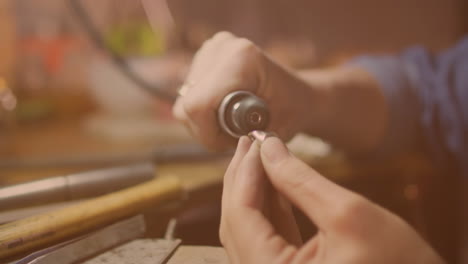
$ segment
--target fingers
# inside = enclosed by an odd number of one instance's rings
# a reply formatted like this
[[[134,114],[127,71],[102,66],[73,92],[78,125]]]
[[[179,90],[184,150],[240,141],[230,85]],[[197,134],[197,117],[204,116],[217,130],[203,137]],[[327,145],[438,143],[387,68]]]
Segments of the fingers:
[[[264,204],[266,179],[260,157],[260,151],[257,144],[252,144],[239,166],[236,175],[236,182],[232,188],[231,203],[235,206],[239,205],[255,208],[261,210]]]
[[[203,144],[212,149],[216,149],[215,143],[222,140],[215,139],[214,132],[207,134],[202,132],[200,128],[205,128],[209,131],[216,131],[216,112],[214,108],[214,99],[211,95],[212,91],[206,87],[206,83],[205,79],[211,77],[218,63],[219,52],[223,47],[222,42],[227,41],[235,36],[226,32],[222,32],[217,34],[212,38],[204,42],[201,48],[195,53],[191,66],[180,94],[173,108],[173,113],[176,118],[183,123],[191,130],[192,135],[201,140]]]
[[[274,260],[291,258],[296,249],[276,231],[274,226],[270,223],[263,212],[266,203],[270,201],[266,200],[266,196],[267,179],[262,166],[260,156],[259,149],[256,144],[252,144],[250,148],[238,165],[235,176],[231,178],[232,182],[230,187],[226,187],[227,178],[225,184],[225,191],[227,191],[223,196],[223,221],[220,234],[223,242],[230,256],[242,260],[242,263],[262,263],[267,259]],[[228,171],[233,172],[232,168],[230,167]]]
[[[285,145],[277,137],[270,137],[261,145],[261,158],[266,172],[274,187],[288,199],[297,206],[321,229],[327,229],[335,220],[342,206],[348,202],[354,195],[350,192],[329,181],[304,163],[289,153]]]
[[[222,47],[221,43],[226,42],[230,40],[235,38],[235,36],[228,32],[219,32],[209,39],[205,41],[199,50],[195,54],[193,58],[191,67],[188,73],[186,78],[186,82],[195,84],[196,82],[200,81],[200,77],[202,77],[207,74],[207,70],[214,69],[213,65],[209,65],[222,53]]]
[[[280,263],[290,263],[297,251],[297,247],[290,244],[280,235],[277,233],[272,225],[259,210],[247,207],[233,207],[231,213],[237,215],[232,215],[228,218],[229,228],[229,238],[232,243],[232,248],[228,250],[230,254],[236,256],[243,263],[267,263],[271,262]]]
[[[225,212],[226,212],[225,208],[227,208],[228,204],[228,199],[230,195],[236,173],[240,163],[250,148],[251,142],[247,137],[241,137],[239,140],[237,149],[225,174],[224,179],[222,198],[222,206],[221,217],[220,234],[224,227],[226,215]]]
[[[291,204],[279,193],[271,187],[272,193],[270,197],[271,201],[270,203],[271,209],[271,213],[270,218],[272,223],[275,228],[276,232],[280,235],[289,243],[298,247],[302,246],[302,240],[295,217],[294,216]]]
[[[246,136],[243,136],[239,139],[237,148],[235,153],[226,171],[225,176],[224,183],[228,185],[225,187],[231,187],[232,185],[233,179],[235,175],[240,163],[249,150],[252,143],[250,139]]]
[[[239,164],[242,160],[245,155],[248,151],[251,144],[251,140],[246,137],[240,137],[237,148],[235,153],[232,159],[230,164],[227,169],[224,178],[222,198],[222,207],[221,214],[219,231],[220,239],[221,244],[225,247],[230,258],[233,263],[238,263],[236,255],[231,254],[232,243],[226,239],[227,235],[225,234],[227,229],[226,226],[226,214],[230,195],[233,184]]]
[[[186,80],[184,88],[183,95],[178,98],[176,103],[173,108],[174,116],[192,130],[193,135],[200,140],[202,144],[211,149],[218,150],[231,146],[235,142],[232,138],[222,131],[218,124],[217,115],[217,109],[224,96],[235,90],[249,90],[254,93],[258,86],[257,77],[258,68],[260,64],[255,62],[256,54],[262,53],[251,42],[244,39],[238,38],[231,34],[226,32],[222,32],[217,34],[212,38],[204,43],[201,49],[196,53]]]

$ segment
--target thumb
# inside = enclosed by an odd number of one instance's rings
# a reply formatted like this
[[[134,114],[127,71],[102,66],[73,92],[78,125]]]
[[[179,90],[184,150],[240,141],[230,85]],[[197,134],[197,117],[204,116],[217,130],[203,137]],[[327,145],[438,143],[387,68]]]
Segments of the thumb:
[[[261,144],[261,159],[267,175],[275,188],[300,209],[319,227],[325,228],[334,215],[333,211],[337,202],[346,197],[346,191],[342,188],[325,178],[306,164],[292,155],[282,141],[275,137],[269,137]]]

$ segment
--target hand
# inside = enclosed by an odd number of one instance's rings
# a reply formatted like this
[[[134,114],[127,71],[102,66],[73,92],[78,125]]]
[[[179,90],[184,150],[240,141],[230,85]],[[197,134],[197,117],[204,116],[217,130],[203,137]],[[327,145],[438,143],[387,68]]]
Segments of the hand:
[[[241,138],[235,155],[225,175],[220,233],[220,238],[233,264],[266,263],[307,263],[334,264],[339,263],[354,264],[394,263],[405,264],[436,264],[444,262],[424,240],[406,223],[398,217],[360,196],[332,183],[292,155],[278,138],[270,137],[259,148],[257,144],[250,145],[247,138]],[[297,227],[289,205],[282,196],[298,207],[314,222],[318,229],[317,234],[304,244],[300,243]]]
[[[271,114],[270,126],[268,130],[275,131],[283,140],[287,140],[299,131],[304,130],[304,113],[308,113],[308,117],[314,120],[314,115],[319,110],[311,111],[309,98],[317,98],[310,95],[311,91],[305,81],[301,79],[291,72],[275,63],[261,50],[248,40],[242,38],[238,38],[228,32],[222,32],[217,34],[211,39],[205,42],[201,48],[196,54],[184,85],[180,92],[181,96],[177,100],[173,110],[175,117],[187,125],[195,137],[199,139],[203,144],[212,149],[222,149],[236,142],[219,127],[216,114],[218,107],[225,96],[231,92],[239,90],[250,91],[265,100],[269,106]]]

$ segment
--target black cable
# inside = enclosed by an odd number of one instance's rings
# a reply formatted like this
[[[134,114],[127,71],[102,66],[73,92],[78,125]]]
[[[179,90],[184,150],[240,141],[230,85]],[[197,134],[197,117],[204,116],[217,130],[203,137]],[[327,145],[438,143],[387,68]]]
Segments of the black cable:
[[[101,49],[105,51],[109,54],[110,58],[114,63],[123,75],[124,75],[133,82],[139,87],[153,95],[157,97],[170,103],[174,103],[177,97],[177,96],[166,91],[155,85],[149,83],[134,72],[124,58],[123,58],[114,51],[108,47],[103,39],[83,6],[81,5],[80,0],[69,0],[68,2],[71,8],[74,12],[78,18],[91,39],[96,46]]]

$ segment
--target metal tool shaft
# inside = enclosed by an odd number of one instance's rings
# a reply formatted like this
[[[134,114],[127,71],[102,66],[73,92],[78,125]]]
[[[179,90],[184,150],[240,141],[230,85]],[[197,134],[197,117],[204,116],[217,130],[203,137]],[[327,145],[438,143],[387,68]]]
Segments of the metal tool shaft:
[[[150,163],[144,163],[133,165],[109,168],[51,178],[0,188],[0,211],[19,208],[55,202],[60,202],[88,198],[116,191],[123,188],[128,187],[153,179],[155,175],[155,167]]]

